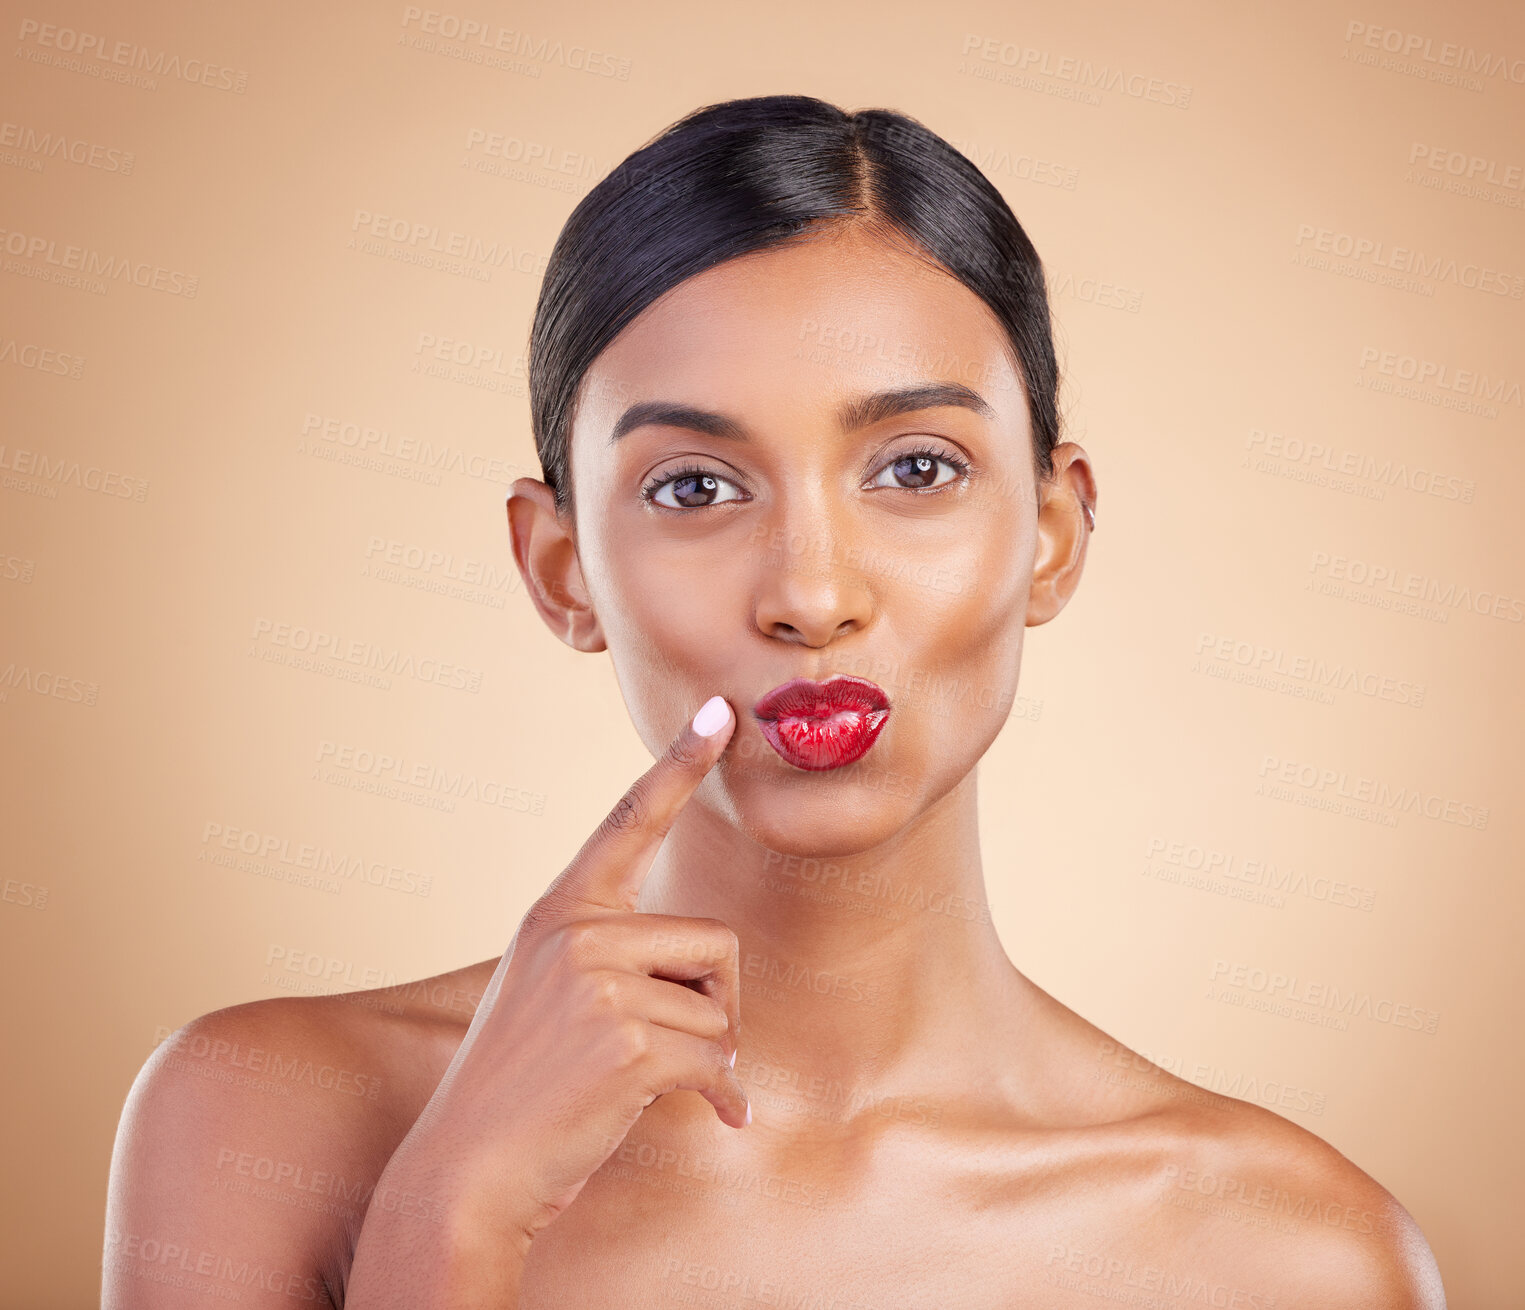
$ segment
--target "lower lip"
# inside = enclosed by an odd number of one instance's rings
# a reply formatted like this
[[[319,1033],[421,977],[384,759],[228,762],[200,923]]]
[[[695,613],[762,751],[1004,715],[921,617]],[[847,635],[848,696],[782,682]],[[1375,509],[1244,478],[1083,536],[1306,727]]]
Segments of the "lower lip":
[[[806,770],[827,770],[844,766],[862,757],[873,744],[888,716],[887,708],[872,711],[842,710],[826,717],[797,717],[758,720],[760,730],[777,753],[789,763]]]

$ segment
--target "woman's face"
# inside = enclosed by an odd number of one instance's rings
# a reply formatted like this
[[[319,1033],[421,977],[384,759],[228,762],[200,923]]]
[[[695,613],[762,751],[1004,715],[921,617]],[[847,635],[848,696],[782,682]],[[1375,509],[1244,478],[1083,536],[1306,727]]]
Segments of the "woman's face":
[[[686,280],[644,311],[597,359],[584,379],[570,447],[576,521],[556,520],[541,494],[515,543],[541,611],[563,639],[582,650],[607,649],[638,733],[658,755],[708,696],[723,694],[739,720],[726,752],[694,797],[778,852],[847,856],[888,840],[965,780],[1012,712],[1025,627],[1056,614],[1078,581],[1085,535],[1077,491],[1091,499],[1083,452],[1060,446],[1061,477],[1036,486],[1027,399],[998,320],[961,282],[856,225],[733,260]],[[751,708],[767,691],[796,676],[822,681],[840,672],[872,680],[888,694],[891,710],[871,748],[855,762],[823,771],[796,767],[770,747]],[[711,416],[667,414],[611,437],[627,412],[650,401]],[[937,387],[948,390],[900,405],[868,403],[874,395]]]

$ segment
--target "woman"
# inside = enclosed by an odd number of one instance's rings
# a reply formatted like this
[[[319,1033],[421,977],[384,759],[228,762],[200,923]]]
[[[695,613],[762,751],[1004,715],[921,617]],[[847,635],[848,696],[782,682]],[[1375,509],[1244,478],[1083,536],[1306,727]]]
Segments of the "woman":
[[[203,1305],[208,1294],[258,1306],[529,1307],[1093,1305],[1098,1296],[1140,1305],[1441,1307],[1434,1259],[1410,1217],[1380,1186],[1321,1140],[1260,1107],[1203,1092],[1136,1057],[1028,981],[1007,958],[984,906],[975,768],[1011,711],[1026,628],[1054,618],[1079,584],[1097,493],[1086,452],[1059,439],[1054,350],[1040,259],[1001,196],[968,160],[911,118],[880,110],[850,114],[806,96],[731,101],[693,113],[627,159],[579,204],[556,244],[531,332],[531,406],[544,480],[520,479],[507,504],[513,551],[542,619],[575,650],[609,652],[634,723],[656,760],[526,915],[505,954],[423,984],[343,997],[270,999],[203,1016],[163,1045],[138,1076],[119,1131],[107,1217],[105,1300],[110,1307]]]

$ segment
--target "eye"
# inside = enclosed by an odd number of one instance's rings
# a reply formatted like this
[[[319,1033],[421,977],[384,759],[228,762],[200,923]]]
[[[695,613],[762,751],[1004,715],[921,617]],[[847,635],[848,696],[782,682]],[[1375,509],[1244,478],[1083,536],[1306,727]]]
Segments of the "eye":
[[[940,448],[924,448],[901,453],[884,467],[871,485],[920,492],[936,490],[957,478],[965,477],[970,469],[967,462]],[[938,480],[938,463],[952,469],[951,475]],[[884,481],[886,473],[892,480]]]
[[[641,489],[643,499],[670,509],[698,509],[740,498],[739,496],[723,497],[719,495],[721,488],[727,486],[738,489],[735,484],[704,467],[692,466],[664,472]],[[670,487],[673,499],[662,498]]]

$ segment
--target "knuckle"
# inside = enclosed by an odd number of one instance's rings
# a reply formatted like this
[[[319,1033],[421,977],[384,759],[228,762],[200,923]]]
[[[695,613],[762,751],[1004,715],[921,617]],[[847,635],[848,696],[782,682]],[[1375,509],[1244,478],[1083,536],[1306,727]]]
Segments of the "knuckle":
[[[554,924],[557,918],[556,907],[545,897],[543,896],[531,904],[521,920],[520,931],[523,935],[529,936],[537,934]]]
[[[593,1002],[607,1010],[617,1012],[621,1010],[621,1005],[624,994],[624,989],[619,975],[612,971],[602,971],[591,977]]]
[[[563,925],[573,911],[574,903],[566,896],[553,887],[545,892],[532,903],[521,920],[520,930],[527,936],[544,934],[553,931]]]
[[[718,1087],[730,1089],[740,1085],[722,1044],[717,1041],[710,1043],[706,1061],[706,1072]]]
[[[647,1023],[643,1020],[632,1017],[620,1021],[615,1030],[615,1058],[621,1067],[630,1067],[643,1059],[651,1049],[651,1035]]]
[[[627,834],[638,830],[644,826],[650,808],[642,786],[636,784],[620,798],[603,822],[608,832],[615,834]]]
[[[729,1016],[724,1005],[713,997],[704,997],[705,1008],[709,1026],[714,1035],[718,1037],[724,1034],[729,1028]]]
[[[690,742],[686,735],[679,738],[670,746],[669,757],[673,763],[684,769],[698,766],[702,758],[704,747],[698,740]]]
[[[597,927],[591,920],[580,920],[560,925],[556,931],[556,947],[561,959],[574,966],[583,967],[591,963],[597,956]]]
[[[735,957],[739,955],[740,945],[738,934],[726,922],[717,918],[710,918],[703,921],[716,942],[727,957]]]

